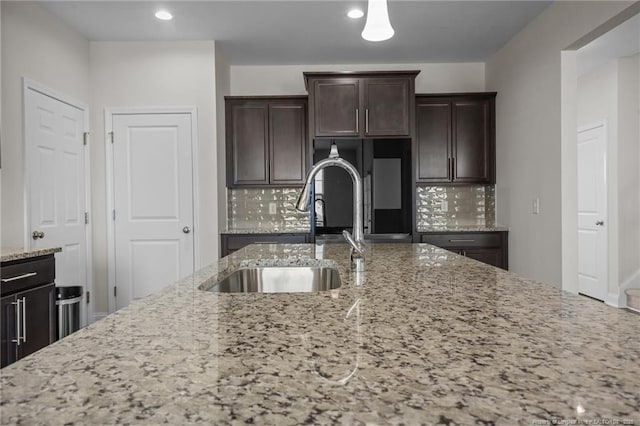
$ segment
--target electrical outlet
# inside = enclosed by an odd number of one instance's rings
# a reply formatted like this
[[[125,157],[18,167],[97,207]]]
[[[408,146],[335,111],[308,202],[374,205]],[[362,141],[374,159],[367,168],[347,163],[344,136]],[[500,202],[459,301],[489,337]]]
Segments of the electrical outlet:
[[[535,214],[539,214],[540,212],[540,202],[539,198],[535,198],[532,202],[532,213]]]
[[[276,204],[275,202],[270,202],[268,206],[269,213],[270,215],[274,215],[277,213],[277,209]]]
[[[444,212],[448,212],[448,201],[444,200],[442,200],[441,203],[441,211]]]

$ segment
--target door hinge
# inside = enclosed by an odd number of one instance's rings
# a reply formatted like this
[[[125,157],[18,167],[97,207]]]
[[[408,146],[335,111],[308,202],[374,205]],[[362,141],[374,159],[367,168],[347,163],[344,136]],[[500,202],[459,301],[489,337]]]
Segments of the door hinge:
[[[84,213],[84,218],[85,224],[89,224],[89,213],[87,212]]]
[[[114,132],[112,131],[113,132],[109,132],[110,138],[112,145],[114,142]]]
[[[87,291],[86,294],[86,303],[89,304],[90,302],[90,291]]]
[[[83,145],[88,145],[88,141],[90,133],[88,132],[84,132],[83,135]]]
[[[116,297],[117,299],[117,286],[114,286],[113,294],[115,299]]]
[[[115,209],[113,210],[112,211],[112,220],[115,221],[116,219],[116,213]]]

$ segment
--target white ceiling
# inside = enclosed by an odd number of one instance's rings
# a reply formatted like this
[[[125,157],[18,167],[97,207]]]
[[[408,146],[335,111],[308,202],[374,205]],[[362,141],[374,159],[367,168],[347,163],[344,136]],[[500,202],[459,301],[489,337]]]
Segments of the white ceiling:
[[[389,41],[374,43],[365,41],[360,36],[365,21],[348,19],[345,14],[352,6],[359,6],[366,11],[366,2],[362,0],[258,1],[150,1],[44,1],[40,4],[92,41],[151,40],[216,40],[221,51],[231,64],[294,64],[464,62],[485,61],[550,4],[551,0],[453,1],[417,1],[389,0],[390,20],[397,34]],[[158,21],[153,15],[161,7],[173,12],[174,20],[166,22]]]
[[[578,74],[581,76],[598,67],[614,59],[622,57],[631,56],[640,52],[640,15],[635,16],[578,50],[577,57]]]

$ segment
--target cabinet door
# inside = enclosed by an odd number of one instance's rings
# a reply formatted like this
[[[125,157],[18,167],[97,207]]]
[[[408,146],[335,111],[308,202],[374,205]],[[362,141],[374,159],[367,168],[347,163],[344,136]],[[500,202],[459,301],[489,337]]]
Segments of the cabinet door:
[[[293,102],[291,103],[275,103],[269,105],[269,119],[270,163],[269,171],[271,184],[303,185],[306,177],[306,102]]]
[[[15,296],[18,300],[22,300],[22,311],[24,312],[22,318],[22,329],[21,334],[24,339],[18,347],[18,358],[24,357],[46,346],[55,341],[55,326],[56,322],[55,311],[55,286],[50,284],[19,293]]]
[[[469,100],[453,100],[452,104],[453,128],[453,141],[452,145],[454,161],[454,167],[453,182],[489,183],[493,182],[493,158],[492,125],[492,118],[490,108],[491,101],[487,99],[473,99]]]
[[[228,177],[227,182],[230,187],[242,185],[265,185],[269,183],[268,164],[269,160],[268,143],[268,102],[235,102],[227,105],[227,134],[228,166]]]
[[[360,132],[360,114],[362,113],[359,109],[359,79],[339,78],[340,79],[317,80],[313,81],[313,102],[315,127],[314,132],[315,136],[358,136]]]
[[[483,249],[467,249],[463,251],[463,254],[468,257],[490,265],[495,266],[500,268],[504,268],[502,260],[502,250],[498,248],[487,248]]]
[[[0,350],[0,368],[10,364],[17,360],[17,347],[15,341],[17,336],[16,331],[17,322],[16,321],[16,300],[15,296],[8,296],[0,299],[0,310],[1,314],[0,323],[1,345]]]
[[[451,103],[446,100],[418,100],[416,112],[417,177],[417,182],[442,183],[451,182],[451,152],[450,147],[451,131]]]
[[[410,136],[410,80],[403,78],[384,79],[380,78],[365,78],[363,82],[365,115],[364,136]]]

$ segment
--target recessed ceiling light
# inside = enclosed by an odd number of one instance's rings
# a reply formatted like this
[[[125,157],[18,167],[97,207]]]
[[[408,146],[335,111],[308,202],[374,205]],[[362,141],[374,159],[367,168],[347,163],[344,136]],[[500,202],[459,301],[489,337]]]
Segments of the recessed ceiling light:
[[[363,17],[364,16],[364,12],[362,10],[358,9],[351,9],[347,14],[348,17],[352,19],[358,19]]]
[[[173,19],[173,17],[171,13],[165,10],[159,10],[155,13],[155,17],[158,19],[163,20],[169,20]]]

